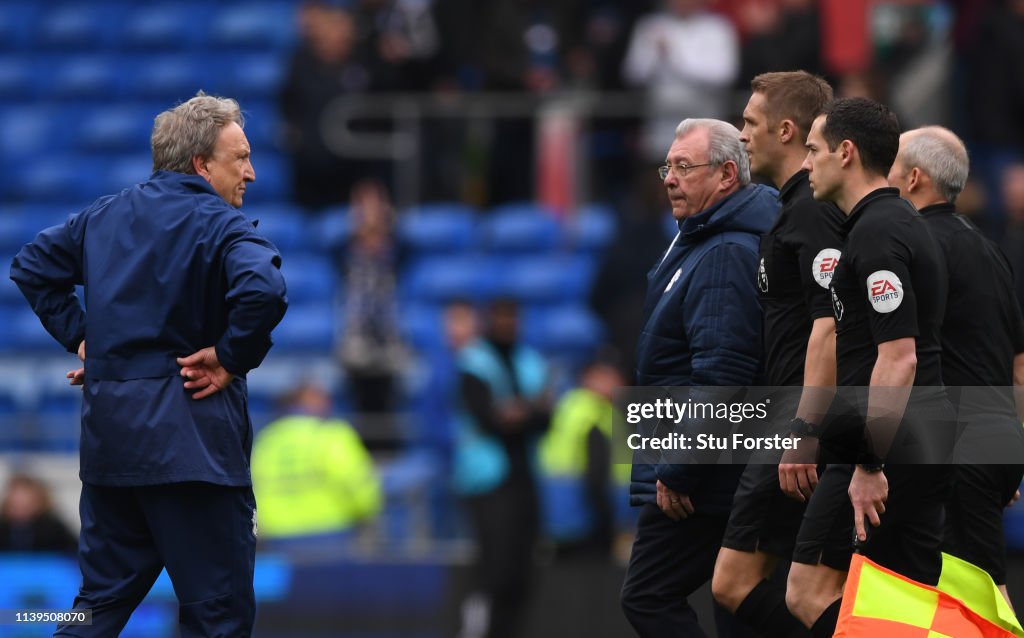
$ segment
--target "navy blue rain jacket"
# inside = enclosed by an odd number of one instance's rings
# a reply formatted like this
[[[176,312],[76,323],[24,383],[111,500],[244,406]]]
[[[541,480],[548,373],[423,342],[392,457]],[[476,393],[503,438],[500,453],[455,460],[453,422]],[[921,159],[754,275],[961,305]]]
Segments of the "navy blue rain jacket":
[[[231,207],[202,177],[158,170],[148,181],[100,200],[82,212],[71,215],[65,224],[45,229],[14,258],[11,275],[50,334],[72,353],[86,340],[85,382],[81,442],[81,479],[88,484],[123,486],[202,481],[225,485],[248,485],[252,430],[248,413],[245,373],[259,365],[271,346],[270,333],[286,312],[287,300],[278,251],[239,210]],[[238,376],[225,390],[200,400],[191,399],[175,359],[214,344],[221,365]],[[84,284],[86,313],[73,288]]]
[[[658,264],[649,272],[644,311],[645,322],[636,350],[636,384],[642,386],[744,386],[759,383],[762,371],[762,316],[756,285],[760,236],[769,230],[780,210],[775,189],[751,184],[700,213],[679,222],[680,233]],[[743,465],[650,464],[642,462],[638,451],[632,470],[631,504],[655,503],[657,479],[676,491],[689,496],[697,513],[727,513]]]

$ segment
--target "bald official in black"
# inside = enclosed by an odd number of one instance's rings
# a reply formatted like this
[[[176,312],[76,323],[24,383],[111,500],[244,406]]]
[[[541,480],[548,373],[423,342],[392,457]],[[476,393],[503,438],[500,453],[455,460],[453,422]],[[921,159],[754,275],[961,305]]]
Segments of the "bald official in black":
[[[1002,524],[1003,508],[1014,498],[1024,473],[1024,466],[1015,460],[1024,459],[1024,430],[1019,426],[1024,406],[1015,405],[1012,386],[1024,383],[1024,319],[1014,291],[1013,276],[1009,263],[995,244],[983,236],[972,222],[956,213],[955,200],[966,184],[970,164],[964,143],[950,131],[937,125],[909,131],[901,135],[900,150],[887,180],[920,211],[946,259],[949,296],[942,327],[942,377],[952,397],[956,397],[963,432],[958,441],[952,495],[947,505],[945,550],[986,570],[1006,596],[1006,550]]]

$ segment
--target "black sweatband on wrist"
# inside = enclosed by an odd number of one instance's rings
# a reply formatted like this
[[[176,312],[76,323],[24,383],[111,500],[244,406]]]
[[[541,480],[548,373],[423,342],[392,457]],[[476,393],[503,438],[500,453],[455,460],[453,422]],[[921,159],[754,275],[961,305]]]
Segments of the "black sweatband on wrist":
[[[794,417],[789,424],[789,431],[793,434],[799,437],[818,438],[818,433],[816,427],[800,417]]]

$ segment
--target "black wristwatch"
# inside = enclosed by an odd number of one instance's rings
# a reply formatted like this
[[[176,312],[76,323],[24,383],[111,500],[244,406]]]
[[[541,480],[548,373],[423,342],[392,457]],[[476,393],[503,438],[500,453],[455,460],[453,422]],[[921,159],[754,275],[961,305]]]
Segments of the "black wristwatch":
[[[818,438],[818,433],[815,427],[805,420],[799,417],[794,417],[789,424],[789,429],[791,433],[799,437]]]
[[[883,471],[885,465],[882,459],[873,453],[863,451],[858,455],[856,465],[866,472],[869,473],[877,473]]]

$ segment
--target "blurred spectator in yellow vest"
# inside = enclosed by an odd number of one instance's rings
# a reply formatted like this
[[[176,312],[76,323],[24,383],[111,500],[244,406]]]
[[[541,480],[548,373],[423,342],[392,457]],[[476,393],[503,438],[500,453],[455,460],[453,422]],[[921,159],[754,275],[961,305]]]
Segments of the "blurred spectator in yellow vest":
[[[371,457],[355,429],[343,420],[331,418],[331,398],[323,389],[311,384],[303,384],[284,399],[285,415],[262,429],[255,438],[252,455],[252,479],[257,502],[259,537],[265,540],[272,540],[345,533],[359,523],[372,518],[381,510],[383,502],[380,480]]]
[[[617,368],[605,362],[593,362],[582,371],[579,386],[563,395],[555,409],[549,430],[541,441],[539,450],[541,474],[544,529],[557,546],[560,555],[579,554],[609,555],[616,526],[615,498],[627,502],[630,464],[612,465],[613,392],[624,384],[623,377]]]

